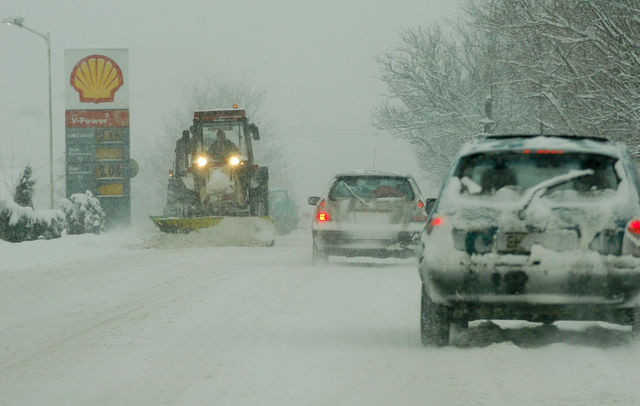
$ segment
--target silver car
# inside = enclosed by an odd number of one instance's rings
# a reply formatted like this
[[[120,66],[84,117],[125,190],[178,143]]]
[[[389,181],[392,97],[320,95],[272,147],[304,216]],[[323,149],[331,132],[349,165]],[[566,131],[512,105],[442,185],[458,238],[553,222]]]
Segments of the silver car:
[[[332,179],[323,195],[310,197],[307,202],[316,207],[312,223],[313,263],[326,261],[330,255],[345,256],[390,257],[415,257],[421,231],[424,227],[426,219],[425,202],[417,185],[412,176],[390,172],[372,171],[356,171],[338,174]]]
[[[517,319],[548,323],[558,320],[597,320],[632,325],[633,335],[638,337],[640,328],[640,184],[636,170],[625,148],[604,139],[569,136],[533,136],[512,135],[489,137],[465,144],[457,155],[422,235],[423,247],[419,256],[419,271],[422,281],[421,332],[424,345],[444,345],[448,343],[450,328],[466,328],[469,321],[479,319]]]

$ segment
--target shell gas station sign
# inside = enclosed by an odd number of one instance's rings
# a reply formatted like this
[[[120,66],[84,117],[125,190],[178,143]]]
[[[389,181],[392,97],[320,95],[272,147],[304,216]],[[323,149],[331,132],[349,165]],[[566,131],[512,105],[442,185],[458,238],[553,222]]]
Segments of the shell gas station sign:
[[[65,88],[66,110],[65,118],[66,172],[66,195],[91,191],[100,201],[110,225],[130,222],[130,178],[134,176],[137,167],[130,158],[129,107],[128,49],[67,49],[65,53],[65,70],[66,84]]]

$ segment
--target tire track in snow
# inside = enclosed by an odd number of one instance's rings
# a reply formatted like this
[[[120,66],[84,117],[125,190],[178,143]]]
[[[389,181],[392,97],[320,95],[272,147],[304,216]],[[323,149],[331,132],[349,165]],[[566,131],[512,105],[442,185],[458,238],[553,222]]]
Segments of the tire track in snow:
[[[101,310],[98,317],[92,316],[89,320],[73,321],[81,326],[76,327],[73,332],[65,334],[61,337],[51,341],[51,337],[47,337],[47,344],[13,362],[7,361],[2,368],[13,369],[22,367],[34,360],[44,357],[52,357],[58,352],[64,352],[65,348],[79,341],[84,340],[89,336],[99,334],[103,330],[120,321],[127,322],[131,320],[133,315],[151,307],[156,307],[161,303],[184,297],[198,287],[203,290],[214,281],[233,273],[233,269],[208,274],[203,272],[191,274],[191,280],[188,284],[184,284],[184,279],[177,291],[172,283],[172,290],[167,291],[167,281],[161,281],[150,287],[145,287],[145,294],[131,300],[106,309]],[[130,257],[131,262],[140,259],[137,257]],[[202,276],[194,279],[195,275]],[[189,265],[187,260],[184,265]],[[84,264],[77,267],[83,268]]]

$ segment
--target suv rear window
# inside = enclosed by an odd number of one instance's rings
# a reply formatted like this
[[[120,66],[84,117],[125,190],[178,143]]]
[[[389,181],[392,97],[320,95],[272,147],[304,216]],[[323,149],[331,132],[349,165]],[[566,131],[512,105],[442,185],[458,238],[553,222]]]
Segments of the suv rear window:
[[[355,198],[368,199],[391,198],[403,198],[407,200],[412,200],[416,197],[410,182],[407,178],[403,177],[373,176],[344,176],[338,178],[331,189],[328,196],[332,200]]]
[[[507,188],[520,193],[544,181],[567,174],[573,170],[580,170],[591,169],[595,173],[576,178],[552,188],[552,193],[558,190],[572,190],[579,195],[588,195],[609,189],[615,191],[620,181],[615,169],[617,159],[609,156],[590,153],[557,153],[545,154],[518,152],[509,151],[474,154],[462,158],[454,175],[461,179],[462,184],[470,187],[463,188],[462,193],[467,193],[481,195],[492,195],[502,188]]]

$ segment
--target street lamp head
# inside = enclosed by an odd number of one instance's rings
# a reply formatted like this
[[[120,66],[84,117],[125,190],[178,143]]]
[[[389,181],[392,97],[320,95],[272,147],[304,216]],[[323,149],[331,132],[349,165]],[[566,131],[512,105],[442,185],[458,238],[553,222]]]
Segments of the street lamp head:
[[[2,23],[4,24],[11,25],[15,25],[19,27],[22,27],[24,22],[24,18],[20,17],[8,17],[4,19],[3,19]]]

